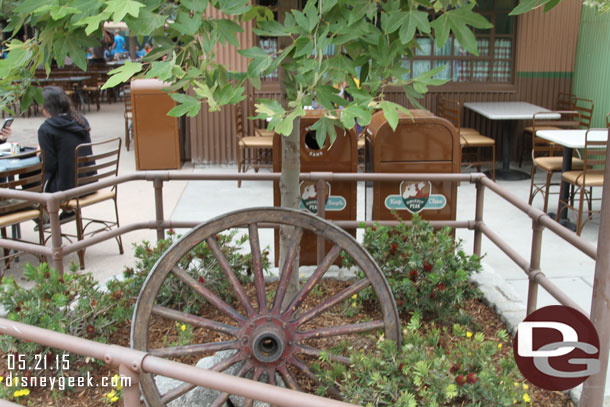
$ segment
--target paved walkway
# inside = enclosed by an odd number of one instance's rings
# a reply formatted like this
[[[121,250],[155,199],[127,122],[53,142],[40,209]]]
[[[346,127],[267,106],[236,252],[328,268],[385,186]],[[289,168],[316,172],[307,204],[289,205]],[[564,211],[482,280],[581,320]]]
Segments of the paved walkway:
[[[244,182],[239,189],[236,182],[216,181],[173,182],[164,184],[164,218],[175,220],[206,220],[229,211],[248,207],[272,205],[272,187],[270,182]],[[498,309],[512,326],[524,319],[528,280],[523,272],[505,255],[488,240],[484,238],[483,247],[485,271],[476,278],[482,286],[489,301]],[[584,310],[589,311],[594,273],[594,262],[549,231],[544,231],[542,251],[542,271],[565,292],[570,294]],[[484,221],[504,238],[521,255],[529,260],[531,241],[531,221],[527,216],[491,192],[486,191]],[[86,251],[86,270],[91,272],[98,280],[103,281],[135,263],[132,245],[143,240],[155,241],[155,231],[144,230],[130,233],[124,236],[125,255],[119,255],[115,241],[111,240],[92,247]],[[143,181],[119,186],[119,210],[122,224],[154,219],[154,203],[152,183]],[[100,112],[91,112],[86,114],[91,124],[93,141],[116,137],[124,138],[123,105],[119,104],[103,104]],[[13,124],[14,140],[26,145],[36,145],[36,130],[44,118],[38,117],[27,119],[17,118]],[[458,190],[457,218],[461,220],[474,219],[475,187],[469,184],[462,184]],[[502,181],[498,183],[520,198],[527,200],[530,180],[512,182]],[[194,166],[185,163],[181,171],[192,172],[236,172],[235,166]],[[122,146],[120,174],[135,172],[134,150],[128,152]],[[588,223],[582,237],[595,244],[599,225],[599,216]],[[457,234],[467,252],[472,252],[473,231],[459,230]],[[16,276],[18,281],[22,275],[21,266],[26,261],[37,261],[30,257],[23,257],[20,263],[12,266],[8,273]],[[358,219],[364,219],[364,185],[358,189]],[[550,295],[540,289],[538,307],[557,303]],[[35,239],[33,224],[22,226],[24,237]],[[95,208],[96,215],[111,215],[113,208],[109,203],[107,208]],[[261,236],[263,246],[268,244],[272,250],[272,237],[270,232]],[[65,263],[78,262],[74,254]],[[534,206],[542,208],[542,200],[535,200]],[[552,196],[550,207],[556,206]],[[606,392],[610,395],[610,385]]]

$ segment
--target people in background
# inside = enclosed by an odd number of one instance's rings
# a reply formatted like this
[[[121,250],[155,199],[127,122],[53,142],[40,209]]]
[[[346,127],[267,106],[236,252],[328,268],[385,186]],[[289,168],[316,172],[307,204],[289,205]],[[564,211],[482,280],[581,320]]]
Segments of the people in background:
[[[116,29],[114,38],[113,51],[116,58],[117,54],[122,54],[127,52],[125,38],[121,35],[119,30],[117,30]]]
[[[43,89],[43,115],[47,118],[40,127],[38,131],[38,141],[44,156],[44,177],[45,183],[44,192],[54,192],[66,190],[75,187],[75,177],[74,156],[76,147],[80,144],[91,142],[89,124],[84,116],[75,111],[69,98],[59,86],[48,86]],[[74,216],[73,212],[62,211],[59,218],[62,223],[72,220]],[[90,155],[92,152],[91,147],[79,150],[81,155]]]
[[[150,43],[146,43],[144,46],[145,55],[146,54],[148,54],[152,49],[152,47]]]
[[[138,47],[136,47],[136,56],[137,58],[141,58],[145,56],[146,54],[145,49],[141,49]]]
[[[8,138],[12,135],[12,131],[10,127],[5,127],[0,130],[0,144],[2,144],[6,142]]]

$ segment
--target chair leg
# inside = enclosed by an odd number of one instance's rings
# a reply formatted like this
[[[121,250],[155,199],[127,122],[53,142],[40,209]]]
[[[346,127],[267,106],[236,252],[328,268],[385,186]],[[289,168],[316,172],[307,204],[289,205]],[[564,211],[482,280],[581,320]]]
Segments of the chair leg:
[[[534,180],[536,169],[535,165],[532,164],[531,171],[531,175],[530,192],[528,202],[529,205],[532,205],[533,199],[535,195],[534,188],[534,184],[535,186]]]
[[[4,257],[5,267],[7,270],[10,266],[10,260],[8,256],[10,255],[10,250],[6,248],[3,248],[3,253]],[[5,227],[4,227],[0,229],[0,233],[3,239],[6,239],[7,237],[7,232]]]
[[[584,193],[586,189],[584,186],[580,188],[579,201],[578,215],[577,222],[577,235],[580,236],[582,229],[583,225],[582,220],[584,201]]]
[[[120,227],[119,220],[118,206],[116,194],[115,195],[114,201],[116,220],[116,228]],[[116,239],[119,247],[119,252],[121,255],[124,254],[124,251],[122,243],[122,239],[121,235],[117,235]]]
[[[78,241],[83,240],[83,233],[84,235],[83,226],[82,215],[80,207],[74,209],[75,213],[76,227]],[[79,260],[80,267],[81,271],[85,269],[85,260],[84,262],[85,249],[82,249],[77,252]]]
[[[126,150],[129,151],[130,144],[129,125],[129,121],[126,117],[125,119],[125,142]]]
[[[242,164],[243,166],[242,159],[242,153],[243,155],[242,147],[240,146],[238,146],[238,174],[242,172]],[[238,188],[242,187],[241,186],[241,180],[238,180]]]
[[[553,173],[549,170],[546,175],[545,189],[543,193],[544,203],[544,207],[542,211],[546,213],[548,208],[549,194],[550,186]]]
[[[495,183],[496,179],[496,175],[495,166],[496,162],[495,157],[495,144],[491,147],[492,151],[492,179]]]

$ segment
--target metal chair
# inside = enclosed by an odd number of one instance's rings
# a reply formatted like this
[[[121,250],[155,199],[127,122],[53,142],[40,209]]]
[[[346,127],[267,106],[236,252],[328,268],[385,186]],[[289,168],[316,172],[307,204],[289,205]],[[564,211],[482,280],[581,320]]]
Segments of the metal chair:
[[[124,112],[125,138],[125,142],[126,150],[129,151],[130,145],[133,138],[133,118],[130,89],[126,87],[124,91],[125,95],[124,96],[124,108],[125,108]]]
[[[580,125],[582,129],[589,129],[591,125],[594,107],[594,103],[592,100],[576,97],[575,97],[573,101],[573,106],[572,110],[578,111],[580,115]]]
[[[547,211],[551,186],[558,186],[558,183],[552,184],[552,176],[562,171],[563,151],[563,147],[554,144],[535,136],[537,130],[551,130],[574,129],[579,128],[580,124],[580,115],[577,111],[571,110],[566,111],[554,111],[549,113],[560,114],[560,119],[546,119],[543,117],[548,117],[549,112],[542,112],[534,114],[532,129],[533,133],[532,142],[532,156],[531,179],[529,199],[529,204],[531,205],[536,194],[540,192],[544,200],[544,205],[543,212]],[[584,164],[583,160],[578,158],[572,158],[572,168],[576,170],[581,170]],[[546,174],[544,183],[535,183],[535,175],[537,170],[544,171]]]
[[[568,93],[562,93],[564,92],[558,94],[554,109],[556,111],[565,111],[574,110],[574,105],[575,95]],[[533,126],[524,127],[522,136],[519,140],[520,145],[517,151],[520,151],[519,158],[519,167],[522,167],[524,153],[526,152],[528,143],[524,143],[523,141],[528,135],[531,139],[535,133]],[[536,130],[558,130],[562,128],[552,124],[547,126],[538,126]],[[538,144],[546,143],[550,145],[553,143],[539,139]]]
[[[573,209],[578,211],[576,234],[580,235],[584,226],[593,216],[593,214],[600,211],[593,211],[593,201],[597,200],[601,201],[601,196],[595,200],[593,197],[593,187],[603,187],[606,158],[607,141],[596,141],[590,140],[589,136],[590,130],[587,130],[585,137],[584,160],[584,164],[582,169],[578,171],[567,171],[562,174],[562,181],[563,181],[574,188],[567,202],[560,199],[557,214],[557,220],[559,220],[563,210]],[[586,218],[583,220],[583,210],[585,195],[587,198],[588,209]],[[578,196],[578,208],[575,207],[572,201],[577,194]],[[560,192],[560,197],[564,186],[562,182]]]
[[[269,167],[272,165],[266,164],[261,164],[260,155],[262,151],[272,149],[273,145],[273,135],[257,135],[255,130],[255,136],[248,136],[241,103],[234,106],[235,120],[235,133],[238,140],[238,173],[247,171],[251,165],[257,173],[260,167]],[[241,187],[241,181],[238,181],[238,187]]]
[[[101,189],[87,195],[74,198],[62,205],[63,210],[74,211],[75,215],[77,239],[82,240],[87,236],[91,236],[97,233],[109,230],[114,227],[119,227],[119,219],[117,199],[117,186]],[[120,137],[115,138],[96,143],[80,144],[75,151],[75,187],[90,184],[109,177],[114,177],[118,176],[121,142]],[[112,201],[114,205],[116,220],[106,220],[88,217],[83,217],[82,209],[107,201]],[[84,255],[85,249],[77,251],[81,269],[85,269]],[[121,236],[117,234],[116,238],[120,254],[124,253]],[[94,151],[92,155],[79,155],[79,151],[89,147]],[[94,230],[86,231],[93,224],[101,225]]]
[[[462,111],[460,102],[452,99],[442,98],[439,105],[439,115],[452,123],[456,129],[460,137],[460,142],[462,149],[462,164],[466,164],[465,170],[471,167],[476,167],[477,171],[481,171],[481,166],[487,166],[492,174],[492,178],[495,182],[495,139],[482,135],[475,129],[461,127],[461,117]],[[491,149],[492,161],[481,159],[481,150],[485,148]],[[464,150],[476,150],[472,152],[468,151],[464,152]]]
[[[87,76],[89,76],[89,79],[86,79],[83,83],[82,91],[87,97],[87,101],[88,109],[90,112],[90,105],[92,100],[96,100],[95,101],[98,112],[100,108],[101,88],[98,76],[100,76],[94,72],[87,72]]]
[[[33,220],[39,224],[38,231],[39,235],[38,244],[43,245],[45,241],[44,234],[44,228],[39,226],[43,224],[43,211],[39,204],[33,202],[15,199],[0,198],[0,233],[3,239],[8,239],[7,227],[13,227],[13,235],[11,240],[21,241],[20,230],[17,226],[26,221]],[[0,171],[0,188],[16,189],[33,192],[42,192],[43,178],[43,162],[37,157],[31,157],[23,160],[28,160],[26,165],[20,168]],[[26,253],[22,251],[11,253],[9,249],[4,248],[2,258],[7,269],[10,265],[12,259]],[[0,279],[4,273],[0,272]],[[41,257],[40,261],[45,261]]]

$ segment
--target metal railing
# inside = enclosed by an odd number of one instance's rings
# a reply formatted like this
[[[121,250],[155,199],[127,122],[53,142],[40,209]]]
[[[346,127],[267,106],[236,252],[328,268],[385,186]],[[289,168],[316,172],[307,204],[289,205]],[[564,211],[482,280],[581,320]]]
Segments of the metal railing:
[[[65,255],[134,230],[145,229],[155,229],[158,239],[163,239],[168,228],[190,228],[199,225],[199,221],[174,221],[163,219],[163,184],[172,180],[191,181],[249,181],[279,181],[281,173],[231,174],[196,174],[177,171],[145,171],[122,176],[61,192],[41,194],[14,190],[0,190],[0,197],[29,200],[45,205],[50,217],[51,247],[29,243],[0,239],[0,247],[24,251],[49,257],[53,267],[60,271],[64,268],[63,260]],[[594,260],[598,260],[595,247],[558,223],[540,210],[534,208],[489,179],[483,174],[427,174],[349,173],[316,172],[300,174],[301,180],[317,181],[319,215],[324,217],[324,202],[326,182],[373,181],[425,181],[468,182],[476,184],[475,218],[470,220],[438,221],[429,222],[435,227],[448,226],[455,228],[466,228],[474,231],[474,253],[480,256],[483,234],[527,274],[529,281],[527,300],[527,314],[536,310],[538,289],[540,285],[561,304],[574,308],[587,315],[568,295],[560,290],[541,270],[540,263],[543,230],[547,229]],[[63,244],[59,219],[59,211],[61,203],[77,196],[82,195],[107,187],[141,180],[153,182],[155,201],[155,220],[131,223],[87,237],[80,241]],[[484,222],[484,199],[486,187],[532,219],[532,241],[529,261],[516,251]],[[143,354],[137,369],[131,364],[124,365],[132,369],[127,374],[151,369],[150,365],[141,365],[142,360],[154,361],[154,366],[163,370],[164,375],[221,390],[221,381],[210,381],[180,374],[181,368],[175,370],[176,376],[172,376],[171,362]],[[20,338],[37,342],[45,338],[37,334],[39,328],[20,325]],[[109,345],[92,343],[84,355],[102,359],[101,350]],[[334,221],[338,225],[348,229],[358,228],[360,221]],[[604,376],[608,365],[608,351],[601,350],[600,361]],[[603,400],[604,389],[602,385],[592,390],[596,394],[593,399]],[[599,331],[606,332],[610,321],[602,319],[596,327]],[[15,336],[16,332],[0,328],[0,332]],[[323,245],[318,241],[318,255],[323,254]],[[380,224],[397,224],[397,221],[381,221]],[[66,350],[59,341],[54,347]],[[277,391],[267,389],[263,393],[273,394]],[[233,387],[231,393],[242,394]],[[247,381],[234,379],[241,385]],[[371,226],[374,219],[364,223]],[[608,343],[601,336],[600,343]],[[5,320],[0,320],[0,324],[7,324]],[[279,393],[287,390],[278,388]],[[302,404],[314,406],[318,404]]]

